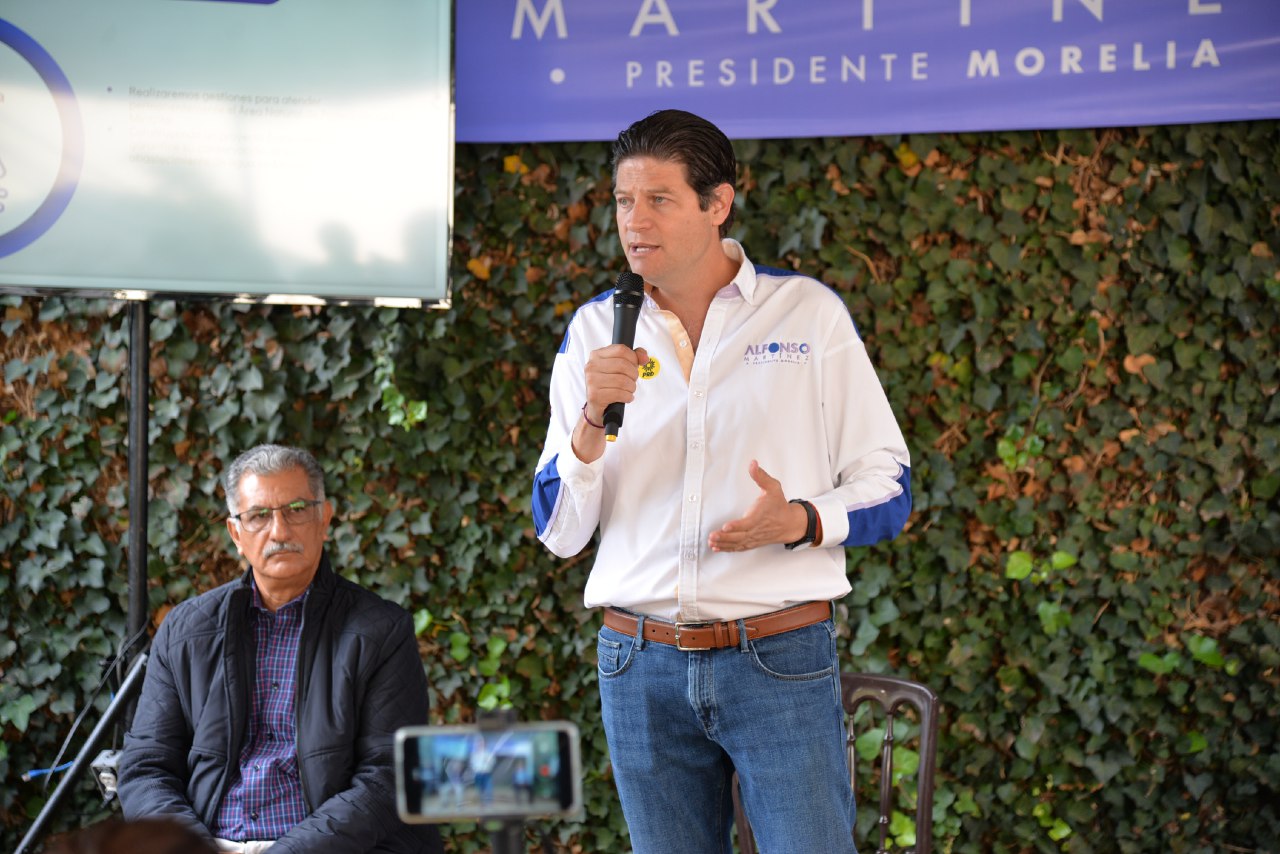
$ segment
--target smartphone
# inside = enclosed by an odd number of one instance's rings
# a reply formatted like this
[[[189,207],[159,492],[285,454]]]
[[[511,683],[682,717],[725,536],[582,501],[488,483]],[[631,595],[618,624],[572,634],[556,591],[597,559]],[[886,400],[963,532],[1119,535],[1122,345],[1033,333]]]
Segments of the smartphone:
[[[404,727],[397,731],[395,741],[397,809],[405,823],[441,823],[487,819],[578,816],[582,811],[581,766],[578,728],[568,721],[513,723],[496,729],[472,725]]]

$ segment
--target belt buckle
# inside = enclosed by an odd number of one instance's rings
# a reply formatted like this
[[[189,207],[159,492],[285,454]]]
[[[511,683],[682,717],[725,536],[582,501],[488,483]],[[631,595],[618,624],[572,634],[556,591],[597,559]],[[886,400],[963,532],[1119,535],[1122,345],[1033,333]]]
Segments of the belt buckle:
[[[675,645],[678,650],[683,651],[707,651],[712,648],[709,646],[700,646],[696,647],[688,646],[684,646],[681,641],[681,627],[690,628],[708,625],[705,622],[701,623],[687,623],[675,622]]]

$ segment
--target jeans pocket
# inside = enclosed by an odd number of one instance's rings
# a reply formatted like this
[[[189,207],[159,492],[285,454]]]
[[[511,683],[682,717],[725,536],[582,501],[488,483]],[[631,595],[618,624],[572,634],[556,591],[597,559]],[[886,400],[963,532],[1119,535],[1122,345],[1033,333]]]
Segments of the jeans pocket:
[[[767,675],[777,679],[793,681],[815,680],[827,677],[836,672],[835,634],[833,623],[830,620],[749,642],[750,653],[754,664]]]
[[[615,676],[625,671],[630,664],[634,648],[634,639],[608,628],[602,628],[597,639],[598,674],[602,677]]]

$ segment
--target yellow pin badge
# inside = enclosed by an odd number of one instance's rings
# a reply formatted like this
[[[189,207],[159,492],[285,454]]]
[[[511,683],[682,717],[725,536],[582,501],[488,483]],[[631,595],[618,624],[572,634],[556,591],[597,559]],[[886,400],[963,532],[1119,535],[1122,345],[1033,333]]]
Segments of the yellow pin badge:
[[[655,358],[651,357],[646,363],[638,366],[638,373],[639,379],[646,380],[656,378],[660,372],[661,369],[659,361]]]

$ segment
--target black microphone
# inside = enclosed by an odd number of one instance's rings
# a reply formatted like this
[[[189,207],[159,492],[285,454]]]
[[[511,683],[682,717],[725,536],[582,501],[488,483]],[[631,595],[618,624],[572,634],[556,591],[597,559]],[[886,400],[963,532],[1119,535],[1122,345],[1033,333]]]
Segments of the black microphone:
[[[643,301],[643,277],[630,271],[624,271],[617,277],[613,301],[614,313],[613,344],[622,344],[633,349],[637,322]],[[605,437],[608,442],[615,442],[623,420],[624,403],[614,402],[606,407],[604,414]]]

